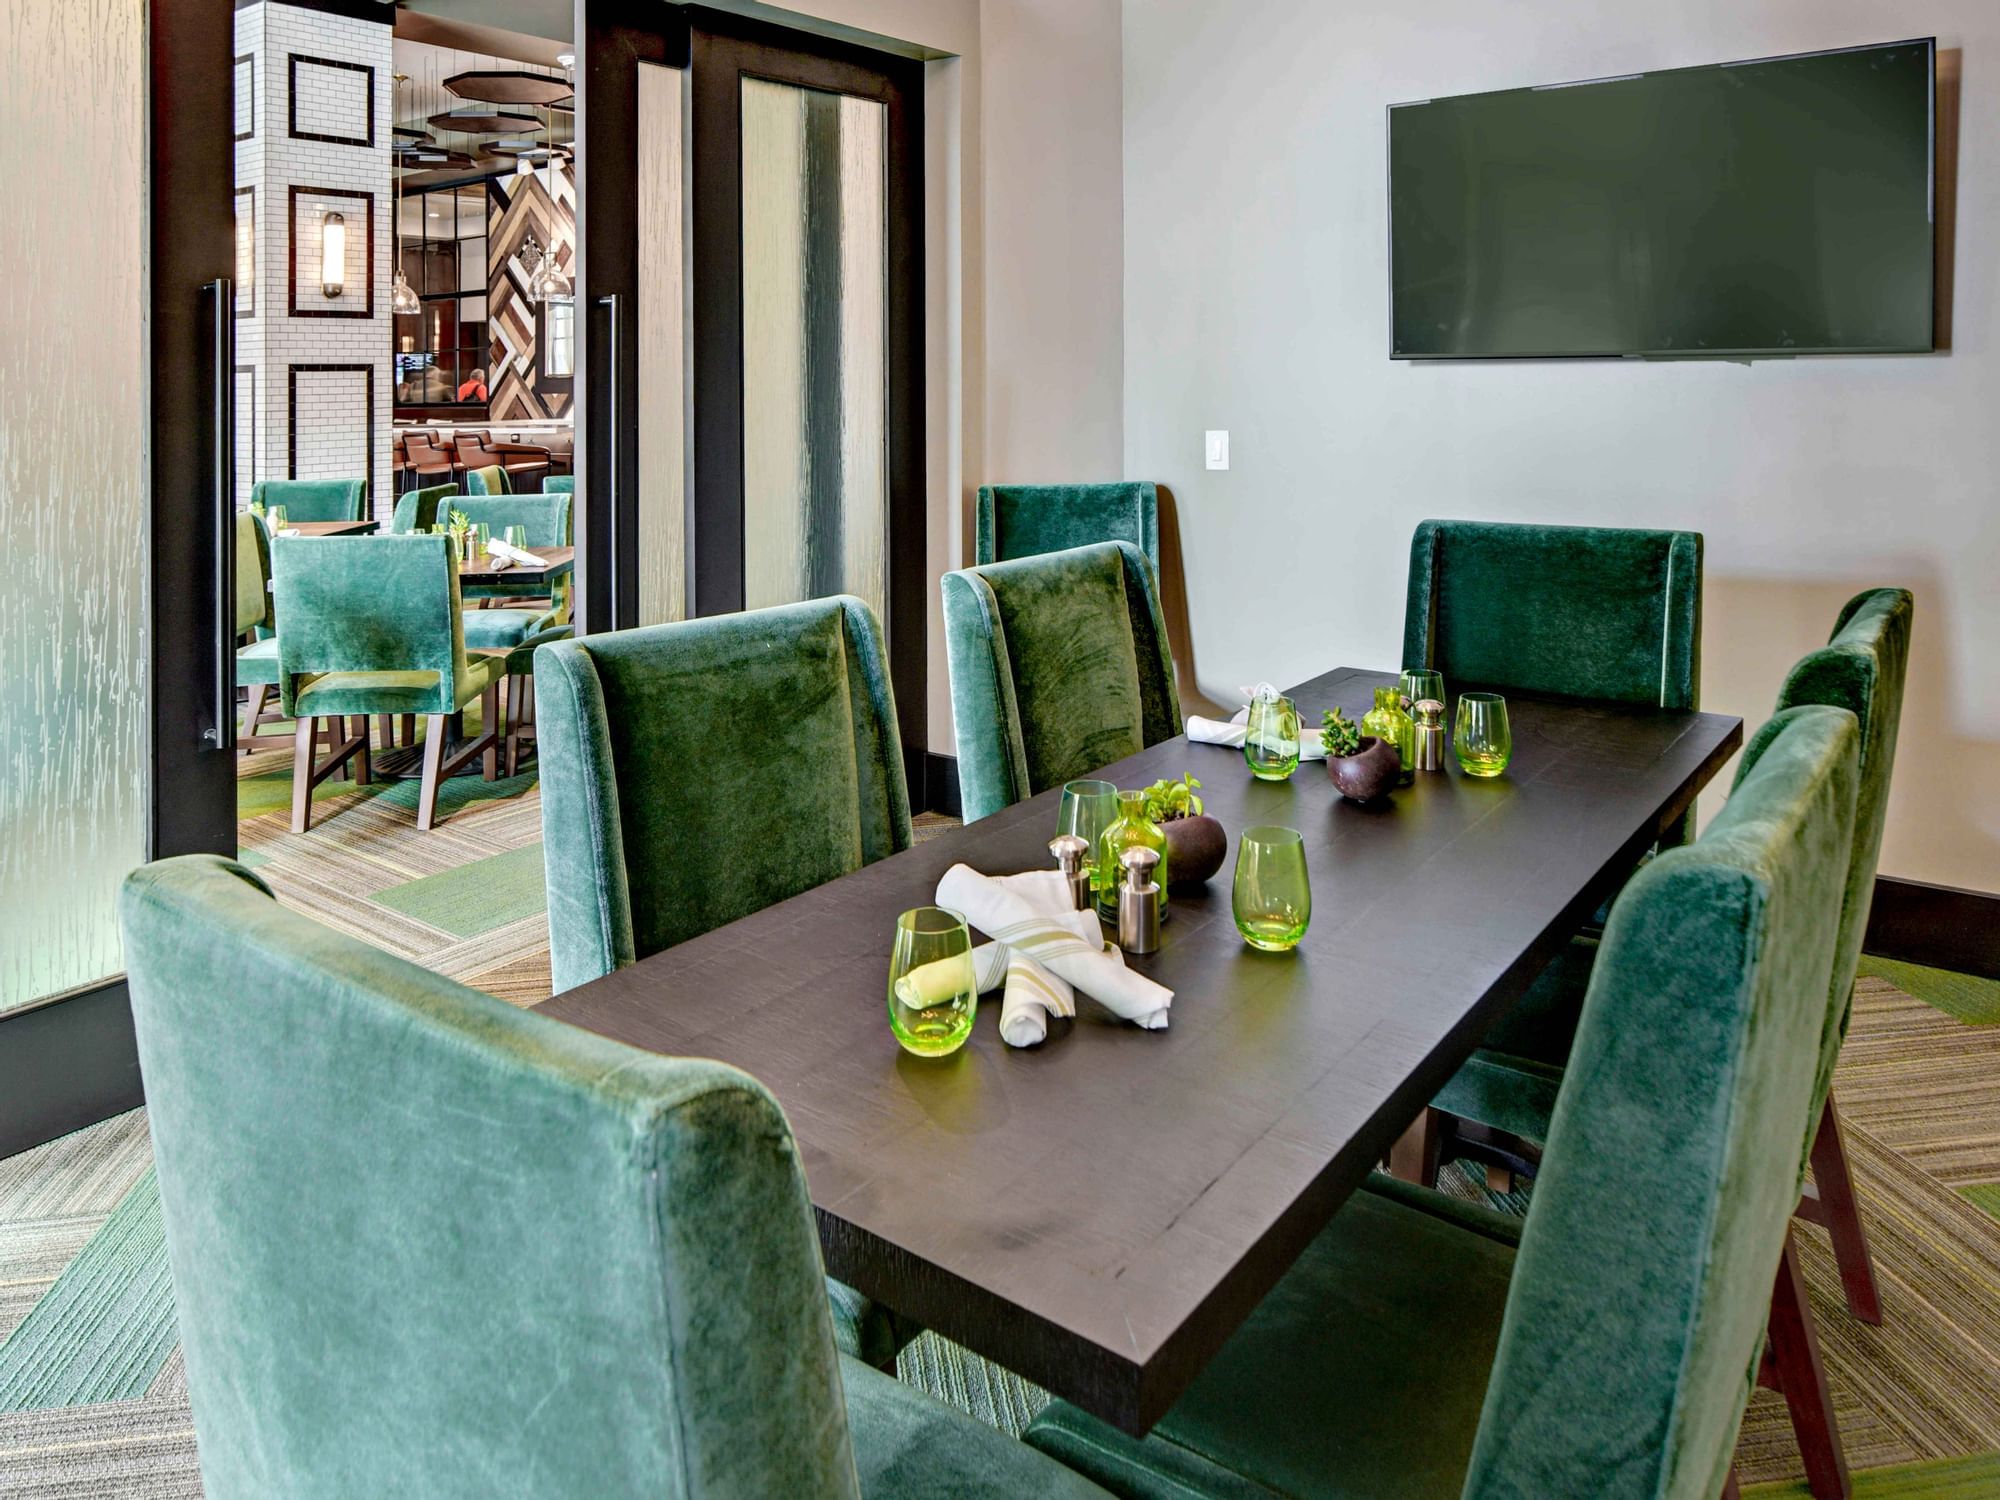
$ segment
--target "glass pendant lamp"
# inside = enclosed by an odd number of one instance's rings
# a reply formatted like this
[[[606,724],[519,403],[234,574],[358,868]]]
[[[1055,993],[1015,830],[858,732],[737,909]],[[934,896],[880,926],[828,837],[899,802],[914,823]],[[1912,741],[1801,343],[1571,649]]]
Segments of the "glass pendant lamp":
[[[407,280],[402,264],[402,249],[403,159],[399,150],[396,157],[395,210],[396,267],[391,299],[391,310],[393,315],[413,315],[421,311],[419,297]],[[407,80],[407,75],[395,74],[395,81],[399,89]]]

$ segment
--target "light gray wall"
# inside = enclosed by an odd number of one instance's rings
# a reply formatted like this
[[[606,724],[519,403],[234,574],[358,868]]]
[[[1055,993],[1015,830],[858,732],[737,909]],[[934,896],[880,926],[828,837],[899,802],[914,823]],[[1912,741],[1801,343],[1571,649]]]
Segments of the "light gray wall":
[[[1212,697],[1256,679],[1297,680],[1332,664],[1397,664],[1409,532],[1426,515],[1698,528],[1707,538],[1704,706],[1761,721],[1791,660],[1822,641],[1842,600],[1866,584],[1906,584],[1918,593],[1917,644],[1882,869],[1901,876],[2000,891],[2000,550],[2000,368],[1993,351],[2000,105],[2000,7],[1991,0],[1703,0],[1642,7],[1617,0],[1236,0],[1125,0],[1123,22],[1125,472],[1169,485],[1179,508],[1197,676]],[[1935,356],[1715,363],[1398,364],[1387,359],[1384,106],[1395,101],[1934,34],[1965,81],[1959,142],[1952,352]],[[1203,429],[1232,431],[1232,469],[1203,469]]]

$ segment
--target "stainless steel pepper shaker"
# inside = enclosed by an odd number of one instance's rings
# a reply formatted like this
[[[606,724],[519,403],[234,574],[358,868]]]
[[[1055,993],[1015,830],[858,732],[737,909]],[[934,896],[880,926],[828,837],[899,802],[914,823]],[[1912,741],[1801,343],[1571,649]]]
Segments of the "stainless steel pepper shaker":
[[[1049,849],[1056,859],[1067,885],[1071,908],[1079,911],[1093,909],[1090,867],[1084,862],[1091,849],[1089,841],[1076,834],[1063,833],[1050,840]]]
[[[1163,892],[1152,877],[1161,857],[1158,851],[1143,845],[1125,849],[1119,859],[1125,873],[1118,894],[1118,945],[1129,954],[1147,954],[1156,951],[1159,946]]]
[[[1445,766],[1445,751],[1444,704],[1434,699],[1424,699],[1414,705],[1415,728],[1412,769],[1419,771],[1442,771]]]

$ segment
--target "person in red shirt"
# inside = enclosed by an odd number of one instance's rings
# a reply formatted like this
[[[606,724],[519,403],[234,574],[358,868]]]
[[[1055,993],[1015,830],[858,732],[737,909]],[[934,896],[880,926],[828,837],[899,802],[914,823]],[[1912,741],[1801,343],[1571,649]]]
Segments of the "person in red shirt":
[[[460,385],[457,392],[457,399],[462,402],[467,401],[485,402],[488,398],[485,371],[481,368],[475,368],[467,380]]]

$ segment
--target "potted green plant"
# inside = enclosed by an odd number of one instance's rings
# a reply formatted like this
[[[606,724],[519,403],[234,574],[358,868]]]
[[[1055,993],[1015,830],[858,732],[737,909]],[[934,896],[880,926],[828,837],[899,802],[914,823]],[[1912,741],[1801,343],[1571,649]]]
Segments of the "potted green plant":
[[[1227,854],[1227,836],[1218,820],[1204,814],[1199,780],[1185,773],[1178,781],[1161,780],[1144,789],[1146,816],[1160,827],[1167,837],[1170,890],[1186,891],[1204,884],[1219,870]]]
[[[1338,706],[1325,711],[1322,732],[1329,778],[1337,791],[1346,799],[1366,803],[1384,795],[1395,783],[1401,768],[1401,757],[1396,745],[1376,736],[1363,734]]]

